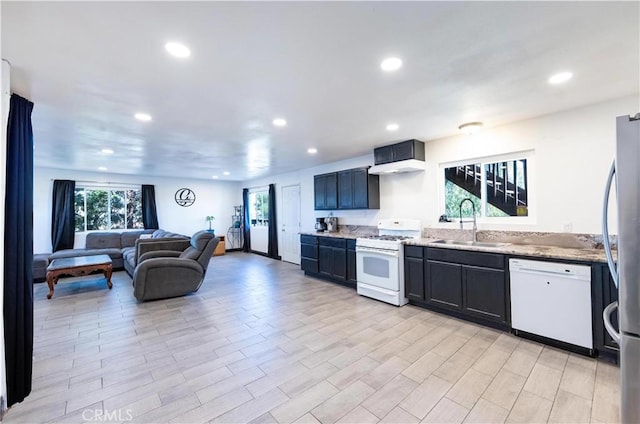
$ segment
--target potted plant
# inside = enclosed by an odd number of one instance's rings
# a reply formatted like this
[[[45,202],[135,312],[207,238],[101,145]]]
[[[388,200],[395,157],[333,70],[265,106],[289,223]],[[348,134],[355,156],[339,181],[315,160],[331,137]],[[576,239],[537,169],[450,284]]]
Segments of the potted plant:
[[[215,219],[215,217],[213,216],[206,216],[205,219],[206,222],[208,222],[209,226],[208,230],[206,230],[212,234],[214,234],[214,230],[212,228],[212,223]]]

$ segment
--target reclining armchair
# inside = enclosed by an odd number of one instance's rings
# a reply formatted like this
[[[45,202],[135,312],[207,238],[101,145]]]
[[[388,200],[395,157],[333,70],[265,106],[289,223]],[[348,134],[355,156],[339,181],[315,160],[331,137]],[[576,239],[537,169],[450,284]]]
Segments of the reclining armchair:
[[[219,241],[217,237],[205,231],[201,231],[194,234],[191,239],[190,246],[182,252],[163,250],[147,252],[141,255],[133,275],[134,295],[137,300],[149,300],[176,297],[197,291],[202,284],[210,259]]]

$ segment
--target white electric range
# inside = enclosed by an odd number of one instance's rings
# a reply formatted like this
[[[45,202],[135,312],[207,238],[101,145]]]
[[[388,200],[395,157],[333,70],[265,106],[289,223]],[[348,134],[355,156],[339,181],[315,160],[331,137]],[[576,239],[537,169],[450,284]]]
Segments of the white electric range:
[[[402,306],[408,302],[404,294],[403,240],[420,238],[421,232],[421,224],[419,220],[403,219],[389,219],[379,221],[378,226],[379,235],[357,238],[356,242],[357,274],[357,294],[369,297],[398,306]]]

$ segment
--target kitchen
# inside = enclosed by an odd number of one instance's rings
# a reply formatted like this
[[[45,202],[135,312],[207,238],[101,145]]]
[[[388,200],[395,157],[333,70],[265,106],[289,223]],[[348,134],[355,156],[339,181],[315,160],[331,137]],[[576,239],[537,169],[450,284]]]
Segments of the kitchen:
[[[466,156],[470,159],[500,156],[512,152],[529,152],[528,163],[529,208],[527,217],[496,218],[479,218],[477,225],[480,232],[492,232],[499,235],[535,233],[543,238],[554,239],[556,245],[574,249],[550,249],[541,256],[562,264],[587,264],[587,280],[592,280],[601,288],[611,284],[602,249],[575,249],[580,234],[594,234],[596,241],[601,231],[602,202],[608,168],[615,154],[616,134],[615,116],[633,113],[638,98],[629,97],[495,128],[485,129],[479,133],[425,143],[425,170],[420,172],[383,174],[379,176],[380,196],[380,209],[314,211],[314,194],[313,176],[373,164],[373,156],[340,162],[308,171],[303,175],[286,175],[281,177],[288,185],[296,178],[301,178],[303,234],[323,236],[314,227],[319,217],[336,216],[342,231],[354,231],[358,236],[376,233],[376,225],[388,218],[403,218],[414,231],[408,235],[425,234],[448,235],[466,240],[472,240],[471,223],[465,223],[466,230],[460,235],[459,222],[439,222],[444,206],[444,170],[450,163],[461,163]],[[585,309],[585,284],[582,284],[582,313],[574,314],[584,319],[575,319],[583,334],[588,333],[585,348],[576,348],[577,342],[565,344],[546,338],[532,338],[582,354],[596,356],[594,346],[599,343],[602,360],[617,361],[617,347],[605,333],[601,318],[606,299],[594,294],[593,301],[600,304],[592,312],[590,303]],[[509,331],[512,327],[504,320],[485,321],[472,319],[472,321]],[[612,201],[609,221],[612,235],[616,233],[616,208]],[[356,255],[354,242],[346,239],[347,258]],[[361,260],[347,259],[347,274],[352,262],[361,267]],[[508,316],[510,304],[506,303],[502,318]],[[503,261],[502,272],[509,273],[509,265]],[[514,249],[505,251],[522,255],[523,250]],[[586,289],[586,300],[591,301],[591,289]],[[405,246],[404,267],[407,273],[407,251]],[[534,247],[529,247],[529,253],[538,253]],[[323,233],[340,238],[341,234]],[[597,329],[591,332],[591,320]],[[585,164],[589,164],[589,172],[584,171]],[[437,237],[431,236],[429,242],[436,241]],[[486,265],[485,257],[478,265]],[[532,337],[525,330],[524,337]],[[346,275],[347,282],[354,278]],[[589,325],[585,331],[585,318]],[[571,175],[581,175],[578,180]],[[558,184],[559,179],[567,184]]]

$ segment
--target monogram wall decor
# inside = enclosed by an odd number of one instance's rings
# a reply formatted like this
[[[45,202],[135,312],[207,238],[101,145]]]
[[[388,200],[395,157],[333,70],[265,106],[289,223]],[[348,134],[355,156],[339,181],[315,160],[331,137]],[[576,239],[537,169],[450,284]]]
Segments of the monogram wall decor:
[[[181,188],[176,191],[174,199],[179,206],[185,207],[189,207],[194,203],[196,198],[195,193],[191,189],[187,188]]]

